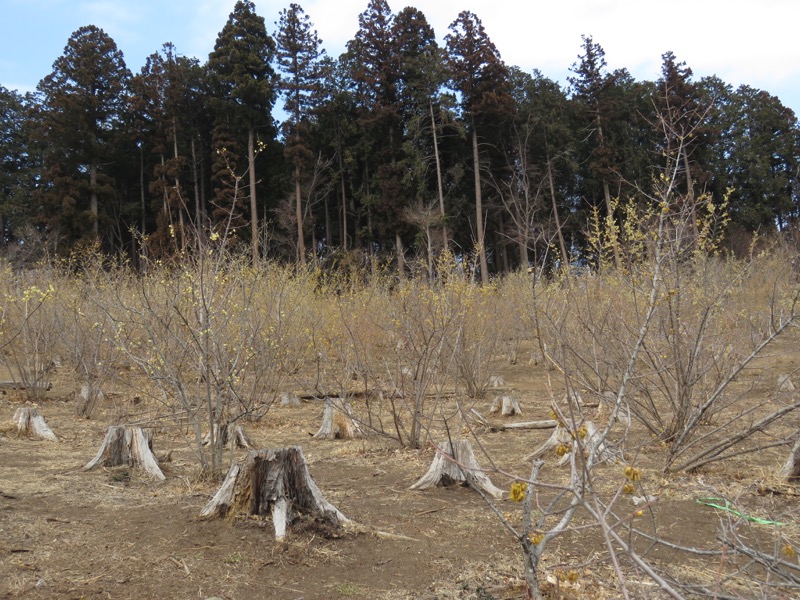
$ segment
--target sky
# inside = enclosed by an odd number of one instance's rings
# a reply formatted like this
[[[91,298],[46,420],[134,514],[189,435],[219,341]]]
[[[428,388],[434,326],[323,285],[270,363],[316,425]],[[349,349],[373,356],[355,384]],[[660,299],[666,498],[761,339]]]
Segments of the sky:
[[[626,67],[636,80],[656,80],[660,75],[661,55],[670,50],[693,70],[695,79],[714,74],[735,87],[744,84],[768,91],[800,115],[800,46],[797,29],[800,18],[800,0],[537,0],[389,0],[389,5],[395,14],[410,4],[423,11],[441,43],[461,9],[477,14],[505,62],[529,72],[535,69],[566,86],[570,70],[581,52],[582,35],[589,35],[605,49],[609,70]],[[165,42],[172,42],[179,53],[205,61],[237,0],[0,0],[0,86],[23,93],[34,89],[39,81],[52,71],[52,64],[62,53],[71,34],[83,25],[97,25],[114,39],[132,73],[139,72],[147,56],[159,50]],[[369,0],[296,0],[313,22],[329,55],[337,57],[358,29],[358,15],[366,9]],[[289,5],[290,0],[253,0],[258,14],[265,19],[269,33],[274,33],[280,11]]]

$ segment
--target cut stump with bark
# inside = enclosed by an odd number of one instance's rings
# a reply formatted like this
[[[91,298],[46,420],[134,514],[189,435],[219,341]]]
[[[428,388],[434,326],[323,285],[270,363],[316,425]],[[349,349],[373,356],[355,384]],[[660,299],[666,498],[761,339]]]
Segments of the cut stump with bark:
[[[521,407],[518,400],[511,396],[497,396],[494,400],[489,413],[494,414],[500,413],[503,416],[511,416],[518,415],[522,413]]]
[[[364,437],[366,436],[354,417],[351,404],[342,398],[327,398],[325,406],[322,424],[319,430],[313,437],[319,439],[351,439]]]
[[[413,490],[423,490],[438,486],[445,486],[456,483],[480,489],[496,499],[502,498],[504,491],[494,486],[489,478],[477,462],[470,441],[465,439],[454,441],[454,448],[449,442],[445,442],[438,446],[436,454],[426,474],[409,488]]]
[[[327,532],[339,529],[350,520],[326,500],[310,474],[301,448],[296,446],[277,449],[267,449],[250,451],[241,463],[233,462],[221,487],[200,513],[200,518],[265,516],[271,515],[274,527],[276,540],[281,541],[285,539],[287,527],[300,522],[311,523],[318,531]]]
[[[221,446],[233,451],[240,448],[245,449],[253,449],[254,445],[242,427],[234,424],[225,424],[221,428],[219,424],[214,424],[213,428],[214,432],[214,439],[219,441],[221,435]],[[203,445],[211,445],[211,435],[209,431],[203,439]]]
[[[132,427],[110,426],[107,431],[102,446],[95,457],[85,465],[84,470],[90,470],[98,466],[112,467],[123,466],[137,466],[141,468],[148,474],[160,480],[164,480],[165,478],[152,451],[153,437],[151,430],[138,427]]]
[[[12,420],[17,424],[17,432],[20,436],[24,435],[49,441],[58,441],[56,436],[47,424],[43,416],[39,414],[37,408],[27,407],[23,407],[17,409]]]

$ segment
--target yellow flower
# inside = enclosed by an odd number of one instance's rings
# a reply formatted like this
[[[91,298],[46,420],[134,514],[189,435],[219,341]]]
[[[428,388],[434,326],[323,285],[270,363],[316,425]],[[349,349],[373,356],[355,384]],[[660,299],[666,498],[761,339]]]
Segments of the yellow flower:
[[[565,443],[562,443],[557,446],[555,451],[558,457],[562,457],[569,453],[570,451],[570,445]]]
[[[631,494],[633,493],[635,488],[634,487],[632,483],[628,482],[626,482],[623,487],[623,493],[627,494]]]
[[[786,543],[783,546],[781,551],[784,557],[789,559],[793,559],[797,556],[797,552],[794,547],[790,544]]]
[[[532,532],[529,536],[529,541],[535,545],[539,545],[544,539],[544,534],[541,532]]]
[[[631,481],[639,481],[641,478],[641,470],[630,465],[626,466],[624,471],[625,477]]]
[[[574,570],[570,570],[567,574],[567,580],[571,583],[576,583],[580,577],[580,573],[578,571]]]
[[[510,499],[515,502],[519,502],[523,501],[528,488],[528,484],[523,482],[514,482],[511,486],[510,495]]]

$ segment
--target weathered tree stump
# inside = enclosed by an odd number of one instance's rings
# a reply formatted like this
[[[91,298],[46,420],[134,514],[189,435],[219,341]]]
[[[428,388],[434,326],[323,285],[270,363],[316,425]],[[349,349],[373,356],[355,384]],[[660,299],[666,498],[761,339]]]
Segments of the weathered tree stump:
[[[564,427],[561,423],[558,423],[554,431],[548,439],[532,453],[525,458],[527,462],[541,457],[550,451],[557,451],[561,459],[558,464],[562,464],[566,461],[564,457],[568,459],[568,455],[571,450],[572,437],[568,429]]]
[[[226,424],[221,427],[217,424],[213,424],[214,440],[219,440],[221,435],[221,446],[233,451],[239,448],[248,449],[253,449],[254,446],[242,427],[234,424]],[[211,434],[209,431],[203,439],[203,445],[209,445],[211,442]]]
[[[505,386],[505,381],[503,377],[499,375],[490,375],[488,384],[490,388],[499,388]]]
[[[43,416],[39,414],[37,408],[27,407],[23,407],[17,409],[12,420],[17,424],[17,431],[18,435],[25,435],[50,441],[58,441],[56,436],[47,424]]]
[[[522,411],[518,400],[511,396],[497,396],[494,400],[489,413],[494,414],[500,413],[503,416],[510,416],[522,414]]]
[[[795,385],[794,385],[790,374],[780,374],[777,378],[778,387],[779,391],[795,391]]]
[[[781,470],[781,477],[788,480],[793,481],[800,480],[800,438],[798,438],[793,447],[789,457]]]
[[[455,440],[454,448],[448,441],[441,444],[426,474],[409,488],[413,490],[422,490],[437,486],[446,486],[457,482],[474,488],[478,488],[495,498],[502,498],[504,491],[494,486],[489,478],[482,470],[475,457],[469,439]]]
[[[301,406],[301,401],[298,395],[292,392],[283,392],[280,396],[280,402],[282,406]]]
[[[308,471],[306,460],[300,447],[250,451],[241,464],[233,462],[221,487],[200,513],[200,518],[225,517],[272,516],[276,540],[281,541],[285,538],[287,528],[302,519],[311,519],[316,526],[325,531],[338,528],[351,521],[326,500]]]
[[[90,418],[96,403],[105,399],[104,391],[96,384],[84,383],[80,391],[77,395],[76,414],[83,418]]]
[[[351,406],[349,402],[342,398],[327,398],[325,406],[322,425],[319,430],[313,437],[320,439],[350,439],[364,437],[364,432],[354,418]]]
[[[605,391],[599,397],[598,402],[594,404],[587,402],[582,402],[581,406],[583,409],[596,408],[594,415],[594,419],[599,422],[606,420],[608,416],[612,413],[616,404],[617,398],[615,393],[610,391]],[[630,410],[627,403],[623,403],[616,415],[617,422],[627,426],[631,424],[631,419]]]
[[[148,474],[163,481],[165,478],[152,451],[152,431],[138,427],[128,427],[110,426],[107,431],[102,446],[95,457],[85,465],[84,470],[90,470],[100,465],[108,467],[125,466],[139,466]]]
[[[598,462],[614,461],[622,458],[618,450],[613,449],[600,439],[600,434],[592,421],[586,421],[574,430],[569,429],[560,422],[549,438],[524,460],[538,459],[549,451],[554,451],[559,458],[557,465],[562,466],[568,462],[572,453],[576,448],[579,439],[586,452],[594,453]]]

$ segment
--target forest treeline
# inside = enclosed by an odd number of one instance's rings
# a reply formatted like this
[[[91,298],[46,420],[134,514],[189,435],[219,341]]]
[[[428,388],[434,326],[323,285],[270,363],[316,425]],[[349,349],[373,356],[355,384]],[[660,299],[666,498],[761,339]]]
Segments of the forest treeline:
[[[140,72],[131,74],[115,41],[92,24],[76,31],[34,93],[23,94],[0,87],[0,211],[6,252],[61,255],[85,244],[98,244],[105,252],[126,256],[174,257],[222,238],[259,257],[351,267],[384,264],[400,271],[433,270],[434,259],[444,247],[471,261],[482,278],[535,264],[591,260],[586,238],[591,218],[620,219],[623,205],[656,203],[651,190],[670,164],[679,202],[694,206],[726,203],[728,248],[746,247],[752,234],[786,228],[798,215],[800,133],[794,113],[770,93],[744,85],[735,89],[715,76],[695,80],[691,68],[669,51],[663,55],[660,79],[637,82],[626,69],[609,71],[601,44],[585,35],[566,88],[540,74],[506,65],[477,15],[466,11],[456,15],[441,45],[423,13],[410,6],[394,14],[385,0],[371,0],[359,18],[359,29],[338,58],[328,56],[310,18],[297,3],[283,9],[270,28],[250,0],[238,1],[205,62],[185,56],[169,42],[149,57]]]

